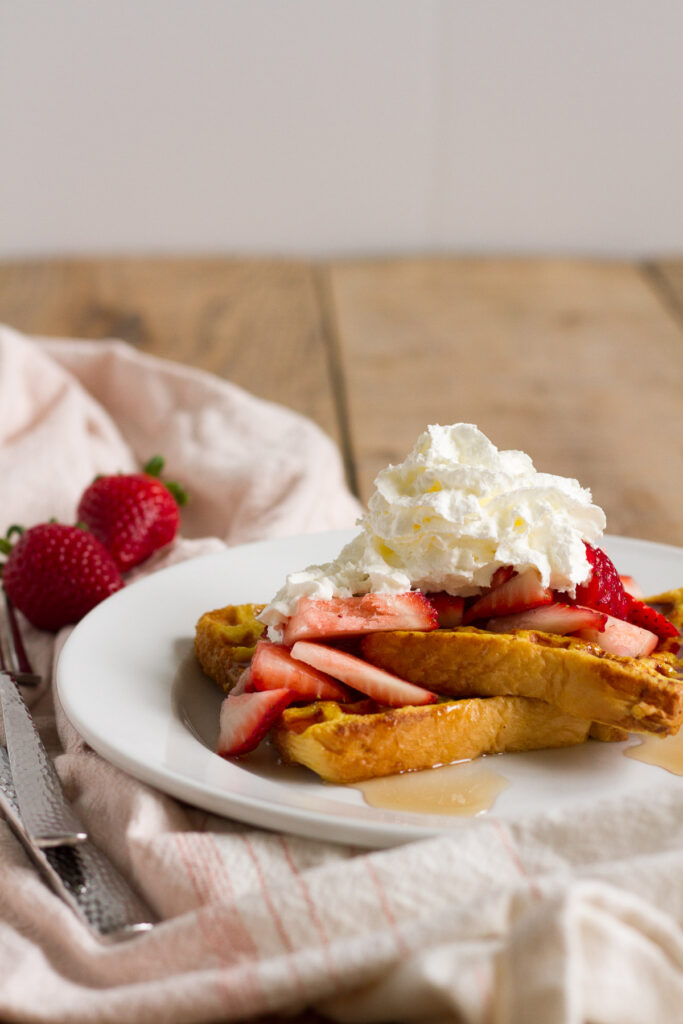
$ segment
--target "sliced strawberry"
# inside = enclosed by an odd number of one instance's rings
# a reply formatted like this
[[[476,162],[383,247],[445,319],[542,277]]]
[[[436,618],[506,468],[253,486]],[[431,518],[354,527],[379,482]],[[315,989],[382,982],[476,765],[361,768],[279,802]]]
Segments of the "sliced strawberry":
[[[346,702],[352,698],[348,689],[327,675],[308,665],[294,659],[288,648],[265,641],[259,641],[252,659],[251,668],[251,680],[255,689],[261,691],[285,688],[293,694],[293,700],[301,700],[312,701],[318,699]]]
[[[591,574],[587,582],[577,586],[575,600],[577,604],[597,609],[619,618],[625,618],[628,610],[628,599],[617,570],[612,562],[604,551],[584,542],[588,560],[591,565]]]
[[[292,700],[292,692],[285,689],[277,689],[261,692],[246,692],[236,696],[229,694],[222,703],[220,715],[220,730],[217,751],[222,757],[237,756],[253,751],[265,736],[273,722]]]
[[[451,595],[443,591],[439,592],[429,593],[425,595],[437,612],[439,628],[453,628],[462,624],[464,612],[464,598]]]
[[[438,615],[423,593],[414,591],[397,594],[381,594],[373,593],[357,597],[322,599],[302,597],[295,612],[285,625],[283,640],[286,645],[290,645],[301,639],[305,639],[360,635],[372,632],[405,629],[425,631],[438,628]]]
[[[246,692],[253,692],[255,688],[251,679],[250,667],[247,667],[240,675],[235,684],[230,691],[230,695],[237,696]]]
[[[530,570],[521,574],[512,576],[505,582],[478,599],[465,613],[463,622],[467,624],[483,618],[509,614],[554,602],[551,590],[542,586],[541,580],[535,570]]]
[[[628,612],[626,617],[628,622],[655,633],[659,639],[663,640],[679,636],[679,631],[664,615],[642,601],[630,598]]]
[[[523,611],[491,619],[486,624],[486,629],[493,632],[502,633],[517,629],[526,630],[536,630],[563,635],[574,632],[579,629],[590,628],[603,631],[607,617],[606,613],[576,605],[569,605],[561,603],[551,603]]]
[[[410,705],[423,705],[436,702],[437,698],[435,694],[419,686],[405,681],[354,656],[322,644],[300,641],[292,647],[292,657],[331,675],[384,705],[395,707]]]
[[[490,581],[490,588],[493,589],[500,586],[509,580],[513,576],[517,574],[512,565],[504,565],[495,570]]]
[[[637,657],[649,655],[654,651],[658,643],[658,638],[655,633],[615,617],[607,615],[603,631],[588,629],[577,630],[575,635],[583,639],[596,643],[607,653],[627,657]]]
[[[633,577],[629,575],[620,575],[620,580],[625,591],[628,596],[637,600],[642,600],[644,596],[644,593],[641,587]]]

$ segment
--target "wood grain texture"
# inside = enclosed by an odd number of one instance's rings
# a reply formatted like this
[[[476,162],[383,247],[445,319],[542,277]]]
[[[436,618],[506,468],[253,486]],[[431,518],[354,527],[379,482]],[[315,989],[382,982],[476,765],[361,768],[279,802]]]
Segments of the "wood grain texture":
[[[426,423],[476,422],[499,447],[526,449],[540,470],[576,477],[593,491],[594,499],[606,509],[609,532],[683,544],[683,475],[681,433],[683,422],[683,337],[679,327],[639,268],[622,264],[569,261],[413,259],[398,261],[336,263],[331,269],[331,294],[348,397],[351,440],[363,499],[368,498],[376,472],[388,462],[402,459]]]
[[[338,441],[337,409],[329,376],[328,353],[321,320],[315,268],[304,262],[197,258],[193,259],[99,259],[32,261],[0,264],[0,320],[28,333],[90,338],[118,337],[149,353],[182,362],[213,372],[264,398],[281,402],[312,419]]]
[[[211,259],[112,259],[0,262],[0,320],[28,333],[96,338],[117,336],[144,350],[211,371],[310,416],[346,447],[366,499],[376,472],[388,462],[402,459],[428,422],[476,421],[498,446],[527,449],[540,469],[577,477],[606,509],[610,532],[683,545],[683,332],[677,310],[683,307],[683,261],[658,263],[642,268],[626,264],[532,260],[465,260],[433,258],[384,261],[349,261],[315,265],[300,262]],[[291,1019],[299,1024],[322,1024],[326,1019],[311,1011]],[[279,1024],[280,1017],[267,1017],[257,1024]]]
[[[362,498],[368,499],[376,472],[388,462],[402,459],[428,422],[474,421],[500,446],[527,449],[540,469],[577,477],[606,509],[610,532],[683,544],[683,331],[676,304],[683,295],[683,261],[665,261],[642,268],[627,264],[578,261],[427,258],[311,264],[294,260],[182,259],[98,259],[33,261],[0,264],[0,319],[30,333],[96,338],[118,336],[143,350],[203,368],[310,416],[343,446],[351,481],[357,473]]]
[[[654,288],[658,291],[662,299],[683,327],[683,258],[657,261],[652,262],[647,265],[647,271]]]

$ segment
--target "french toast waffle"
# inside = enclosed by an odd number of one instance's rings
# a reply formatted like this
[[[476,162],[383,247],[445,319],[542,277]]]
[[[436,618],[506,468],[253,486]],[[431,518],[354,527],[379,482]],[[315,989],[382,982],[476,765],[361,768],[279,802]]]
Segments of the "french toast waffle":
[[[504,750],[534,748],[594,737],[603,741],[623,740],[631,732],[673,735],[683,723],[683,662],[677,660],[683,616],[683,588],[643,602],[636,579],[621,574],[599,542],[607,522],[603,512],[576,480],[538,472],[526,453],[500,450],[473,424],[428,425],[402,463],[381,470],[358,531],[333,560],[290,573],[258,617],[254,607],[214,612],[200,621],[196,647],[202,667],[230,691],[222,707],[218,752],[235,757],[254,749],[269,730],[284,757],[306,763],[325,778],[362,778],[420,768]],[[373,700],[375,706],[351,709],[359,693]]]
[[[517,697],[491,697],[447,701],[422,707],[412,706],[377,709],[369,700],[347,705],[323,701],[300,707],[287,708],[276,722],[271,734],[274,743],[283,760],[304,765],[329,782],[343,784],[475,758],[485,754],[569,746],[585,742],[591,727],[588,721],[564,713],[542,701]]]
[[[371,662],[410,681],[449,697],[527,696],[554,704],[566,713],[595,722],[591,735],[603,739],[624,739],[626,731],[675,733],[683,720],[683,666],[670,654],[659,654],[637,659],[609,655],[587,640],[531,631],[520,631],[514,634],[493,634],[470,626],[427,633],[402,631],[370,634],[362,640],[363,655]],[[263,605],[249,604],[218,609],[205,613],[196,625],[195,650],[204,672],[228,692],[248,665],[265,627],[257,618]],[[671,592],[671,604],[681,595],[683,591]]]
[[[411,682],[448,697],[517,695],[543,700],[570,714],[628,731],[674,734],[683,722],[683,666],[669,654],[637,658],[610,655],[591,642],[572,637],[532,631],[519,631],[513,634],[490,633],[470,626],[431,632],[404,631],[370,634],[362,639],[362,651],[366,660]]]
[[[343,783],[464,760],[485,754],[573,745],[591,738],[607,742],[627,739],[628,731],[673,732],[683,716],[683,683],[679,667],[670,654],[640,659],[609,656],[586,640],[528,631],[506,636],[468,627],[430,632],[402,631],[368,634],[360,643],[367,660],[452,699],[421,707],[385,708],[368,699],[345,704],[327,700],[284,709],[270,734],[283,760],[303,764],[330,782]],[[252,604],[216,609],[201,616],[196,628],[195,647],[202,669],[228,693],[249,664],[264,627],[257,617],[262,606]]]
[[[204,672],[227,692],[231,690],[251,660],[258,640],[264,631],[264,625],[256,618],[265,605],[245,604],[231,605],[204,613],[196,624],[194,645],[196,656]]]

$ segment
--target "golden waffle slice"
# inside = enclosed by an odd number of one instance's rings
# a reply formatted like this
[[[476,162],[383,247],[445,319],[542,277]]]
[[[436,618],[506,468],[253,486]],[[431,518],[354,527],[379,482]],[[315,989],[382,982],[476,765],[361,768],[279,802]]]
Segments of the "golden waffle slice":
[[[534,631],[518,631],[513,634],[496,634],[470,627],[430,632],[402,631],[366,635],[362,642],[363,655],[369,662],[447,697],[489,697],[507,695],[530,697],[543,700],[570,714],[622,730],[666,734],[676,733],[683,720],[683,664],[668,653],[639,658],[610,656],[592,642]]]
[[[489,754],[569,746],[585,742],[591,725],[588,721],[564,713],[542,701],[520,697],[505,696],[485,699],[464,699],[417,707],[373,710],[371,702],[365,701],[352,705],[324,702],[285,709],[270,734],[283,760],[304,765],[329,782],[343,784],[407,771],[424,769]]]
[[[608,725],[598,722],[592,722],[589,734],[590,738],[603,742],[623,742],[629,738],[629,733],[625,730],[615,726]]]
[[[245,604],[237,606],[229,606],[204,613],[198,621],[195,632],[195,651],[199,662],[205,673],[226,691],[231,689],[252,658],[256,644],[266,627],[256,617],[266,605]]]

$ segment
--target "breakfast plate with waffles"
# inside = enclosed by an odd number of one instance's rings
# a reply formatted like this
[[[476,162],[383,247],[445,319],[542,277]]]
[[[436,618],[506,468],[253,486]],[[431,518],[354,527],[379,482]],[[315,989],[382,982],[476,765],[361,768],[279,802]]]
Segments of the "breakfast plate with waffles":
[[[682,786],[683,758],[677,735],[683,716],[683,677],[678,659],[683,549],[603,534],[605,516],[578,482],[537,472],[526,455],[498,450],[472,424],[428,428],[403,464],[384,470],[357,530],[264,541],[191,560],[140,580],[109,598],[78,625],[64,647],[56,672],[60,699],[70,720],[98,753],[139,779],[196,806],[245,823],[358,846],[387,846],[474,825],[486,817],[514,820],[600,800],[627,800],[634,791]]]

